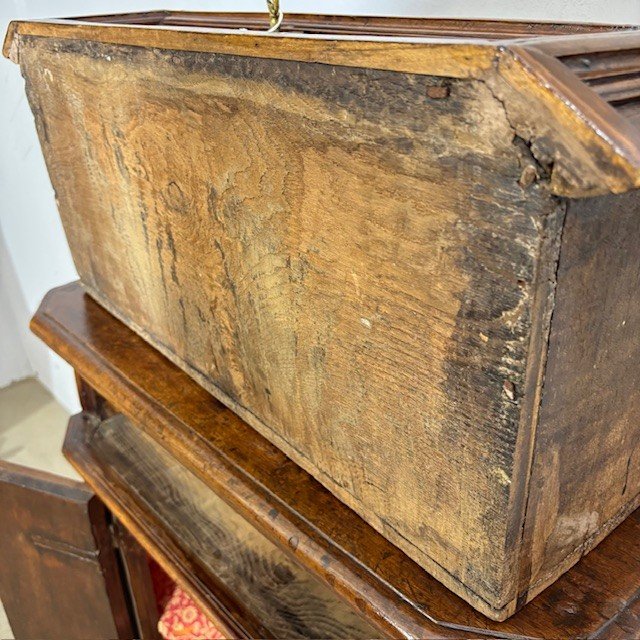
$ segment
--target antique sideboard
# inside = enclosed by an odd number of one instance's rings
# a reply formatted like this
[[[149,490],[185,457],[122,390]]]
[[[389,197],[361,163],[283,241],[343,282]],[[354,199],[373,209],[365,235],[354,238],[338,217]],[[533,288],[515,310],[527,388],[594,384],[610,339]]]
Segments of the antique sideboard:
[[[124,568],[134,625],[116,624],[117,637],[155,638],[144,572],[137,571],[142,548],[164,568],[228,637],[277,638],[480,638],[557,638],[564,637],[615,638],[637,637],[640,631],[640,514],[634,513],[572,569],[506,622],[495,622],[483,616],[423,570],[270,443],[200,387],[191,378],[90,298],[76,282],[49,292],[32,321],[32,330],[75,368],[83,412],[71,418],[63,452],[108,509],[117,561]],[[125,606],[120,600],[111,605],[114,612]],[[75,615],[93,615],[78,606]],[[101,549],[102,565],[110,554]],[[105,598],[92,592],[85,597]]]
[[[636,26],[288,15],[277,33],[267,30],[266,14],[153,12],[11,22],[2,52],[19,64],[71,253],[85,292],[240,417],[228,415],[230,441],[253,442],[257,431],[429,574],[493,621],[505,621],[552,584],[640,505],[640,365],[640,300],[637,296],[640,210],[640,32]],[[418,600],[436,621],[456,618],[421,592],[430,580],[389,559],[365,554],[352,513],[334,502],[318,523],[306,513],[288,517],[278,504],[300,494],[300,478],[272,487],[271,471],[240,501],[219,474],[210,446],[184,429],[139,409],[127,412],[111,386],[103,388],[78,366],[79,375],[123,417],[95,427],[105,416],[73,422],[67,454],[83,469],[102,449],[140,431],[162,436],[162,444],[205,483],[213,482],[249,521],[330,581],[336,591],[384,625],[411,630]],[[156,406],[180,406],[191,383],[182,375],[174,397],[159,396]],[[326,548],[326,527],[333,534],[337,512],[348,540]],[[362,564],[389,572],[373,590]],[[200,389],[197,410],[218,405]],[[400,593],[397,616],[387,612],[388,597]]]

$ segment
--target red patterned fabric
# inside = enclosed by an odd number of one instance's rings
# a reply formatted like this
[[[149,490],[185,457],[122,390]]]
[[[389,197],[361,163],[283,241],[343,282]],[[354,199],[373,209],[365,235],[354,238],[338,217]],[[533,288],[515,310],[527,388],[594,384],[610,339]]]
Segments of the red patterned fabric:
[[[200,610],[195,603],[163,570],[156,562],[150,559],[149,564],[160,617],[158,624],[158,631],[165,640],[218,640],[225,637]]]
[[[165,640],[218,640],[224,637],[220,632],[204,615],[198,608],[192,599],[180,588],[176,587],[161,616],[158,625],[158,630]]]

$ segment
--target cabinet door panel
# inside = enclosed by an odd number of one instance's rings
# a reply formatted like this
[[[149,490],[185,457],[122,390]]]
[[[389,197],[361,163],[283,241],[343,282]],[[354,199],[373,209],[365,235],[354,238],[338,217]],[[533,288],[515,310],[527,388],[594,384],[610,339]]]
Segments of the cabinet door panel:
[[[22,639],[36,638],[93,639],[130,638],[134,637],[124,589],[108,524],[108,514],[104,506],[85,484],[6,462],[0,460],[0,512],[2,519],[0,530],[0,596],[15,637]]]

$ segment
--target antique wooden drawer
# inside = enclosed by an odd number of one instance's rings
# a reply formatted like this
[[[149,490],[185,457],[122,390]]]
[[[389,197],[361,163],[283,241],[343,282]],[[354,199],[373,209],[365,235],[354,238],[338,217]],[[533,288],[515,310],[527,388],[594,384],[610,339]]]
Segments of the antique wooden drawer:
[[[485,614],[503,620],[548,585],[597,543],[637,505],[640,477],[636,443],[639,436],[640,266],[640,133],[640,34],[606,27],[418,20],[287,17],[279,35],[229,29],[244,24],[258,28],[260,20],[246,15],[154,14],[11,24],[4,53],[20,64],[69,243],[84,286],[89,293],[289,455],[423,567]]]

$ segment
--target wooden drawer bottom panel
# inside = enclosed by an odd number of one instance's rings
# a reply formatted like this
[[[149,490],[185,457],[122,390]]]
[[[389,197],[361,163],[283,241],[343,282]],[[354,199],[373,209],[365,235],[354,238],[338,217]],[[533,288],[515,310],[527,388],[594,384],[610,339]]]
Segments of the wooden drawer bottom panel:
[[[65,443],[65,454],[93,488],[149,551],[227,633],[234,636],[299,638],[372,638],[380,635],[353,610],[329,591],[327,587],[299,566],[232,509],[206,485],[119,413],[104,421],[86,412],[72,418]]]

